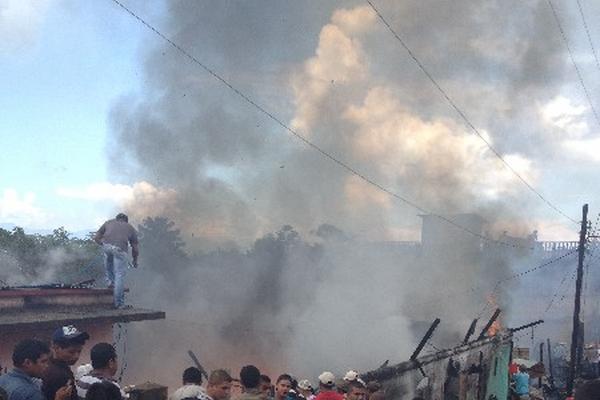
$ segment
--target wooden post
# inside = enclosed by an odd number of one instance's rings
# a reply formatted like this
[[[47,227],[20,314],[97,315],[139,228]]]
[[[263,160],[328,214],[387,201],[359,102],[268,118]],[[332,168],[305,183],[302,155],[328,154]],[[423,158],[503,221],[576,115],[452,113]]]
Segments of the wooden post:
[[[473,334],[475,332],[477,321],[478,323],[478,319],[477,318],[473,320],[463,340],[462,344],[467,344],[470,338]]]
[[[545,343],[541,342],[539,348],[539,360],[543,365],[544,357],[544,344]],[[541,375],[538,379],[538,388],[542,388],[542,378]],[[545,367],[544,365],[544,369],[545,371]]]
[[[549,371],[549,382],[552,389],[554,389],[554,380],[553,369],[552,350],[550,340],[548,337],[547,342],[547,348]]]
[[[581,297],[581,292],[583,276],[583,265],[585,253],[585,246],[587,231],[587,224],[588,204],[584,204],[582,212],[582,218],[579,242],[578,251],[578,261],[576,285],[576,289],[574,302],[573,323],[571,343],[571,349],[569,370],[569,374],[567,382],[567,396],[573,396],[574,380],[579,373],[580,367],[577,362],[580,358],[581,347],[584,343],[580,343],[580,333],[581,323],[580,319]]]

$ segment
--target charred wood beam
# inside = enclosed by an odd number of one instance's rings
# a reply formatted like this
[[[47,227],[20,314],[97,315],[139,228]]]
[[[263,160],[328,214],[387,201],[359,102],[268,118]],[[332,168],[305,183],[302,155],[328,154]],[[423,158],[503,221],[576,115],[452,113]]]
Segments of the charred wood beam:
[[[501,309],[497,308],[492,316],[482,330],[477,340],[480,340],[485,338],[487,332],[492,325],[497,319],[501,312]]]
[[[478,319],[477,318],[473,320],[468,330],[462,343],[462,344],[466,344],[475,331],[477,322],[478,322]]]
[[[436,318],[423,337],[415,350],[411,356],[410,359],[412,361],[416,360],[423,348],[427,342],[431,337],[433,333],[441,321],[439,318]]]
[[[461,345],[455,348],[443,350],[439,352],[421,357],[416,360],[411,360],[371,371],[361,374],[361,378],[365,381],[369,381],[373,380],[384,381],[403,374],[409,371],[418,369],[441,360],[460,355],[468,351],[496,343],[502,343],[509,342],[512,336],[510,335],[500,335],[478,341],[473,341],[465,345]]]
[[[512,333],[532,327],[540,324],[544,323],[544,320],[538,320],[533,322],[514,328],[509,328],[509,331]]]
[[[192,350],[190,350],[189,349],[188,354],[194,363],[206,380],[208,380],[208,374],[201,364]]]

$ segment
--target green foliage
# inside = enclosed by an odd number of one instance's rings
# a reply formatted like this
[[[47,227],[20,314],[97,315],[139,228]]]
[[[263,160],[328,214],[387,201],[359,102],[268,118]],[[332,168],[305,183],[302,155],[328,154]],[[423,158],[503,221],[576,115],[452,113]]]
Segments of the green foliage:
[[[167,218],[161,217],[149,218],[144,219],[142,224],[138,226],[138,232],[141,252],[140,261],[143,266],[156,272],[167,274],[172,273],[173,269],[181,268],[187,265],[188,257],[184,249],[185,243],[181,237],[180,230],[175,228],[175,223]]]
[[[12,284],[33,284],[72,283],[97,277],[99,273],[96,265],[102,265],[102,259],[98,257],[99,253],[98,247],[90,237],[84,239],[72,237],[64,227],[57,228],[50,234],[45,235],[35,234],[27,234],[21,227],[16,227],[11,230],[0,229],[0,264],[12,264],[13,268],[0,268],[4,273],[0,278]]]

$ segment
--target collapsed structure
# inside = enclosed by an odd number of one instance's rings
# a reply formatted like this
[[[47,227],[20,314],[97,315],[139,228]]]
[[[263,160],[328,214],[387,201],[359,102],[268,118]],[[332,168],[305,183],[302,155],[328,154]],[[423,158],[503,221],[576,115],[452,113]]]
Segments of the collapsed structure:
[[[418,397],[435,400],[440,399],[506,399],[508,395],[509,381],[509,365],[511,360],[512,338],[512,331],[508,330],[489,337],[483,337],[451,349],[443,350],[391,366],[386,365],[362,375],[362,379],[366,381],[376,380],[381,383],[388,399],[410,399]]]

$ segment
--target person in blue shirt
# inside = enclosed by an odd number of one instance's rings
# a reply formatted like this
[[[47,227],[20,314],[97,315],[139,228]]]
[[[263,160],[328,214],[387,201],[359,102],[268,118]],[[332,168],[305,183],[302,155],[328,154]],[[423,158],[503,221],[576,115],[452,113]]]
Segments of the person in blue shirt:
[[[46,400],[40,388],[39,380],[45,373],[49,365],[50,349],[48,345],[40,341],[31,339],[27,339],[20,342],[16,345],[12,356],[14,368],[10,371],[0,377],[0,387],[5,391],[8,396],[8,400]],[[56,394],[55,398],[50,400],[64,400],[68,399],[73,389],[72,383],[61,388]]]
[[[522,400],[526,400],[529,399],[529,375],[525,366],[521,365],[519,367],[519,371],[513,375],[514,386],[516,395]]]

